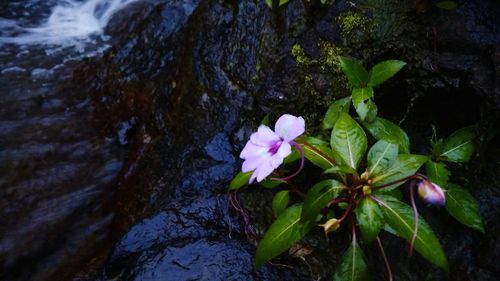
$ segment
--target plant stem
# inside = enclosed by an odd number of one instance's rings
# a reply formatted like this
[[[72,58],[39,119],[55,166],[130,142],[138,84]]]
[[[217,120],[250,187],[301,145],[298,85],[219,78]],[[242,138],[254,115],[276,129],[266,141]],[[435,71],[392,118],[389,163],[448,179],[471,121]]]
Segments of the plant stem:
[[[395,184],[401,183],[408,180],[413,179],[417,179],[426,180],[427,178],[421,174],[417,173],[416,174],[400,179],[394,181],[389,183],[378,186],[372,188],[373,191],[377,190],[391,186]]]
[[[354,204],[355,204],[355,194],[352,194],[349,201],[349,204],[347,208],[342,216],[339,220],[339,223],[343,221],[350,213],[352,209]]]
[[[418,210],[415,203],[414,194],[414,182],[411,182],[410,189],[410,197],[411,203],[414,213],[415,223],[413,235],[410,244],[410,256],[414,255],[413,254],[414,245],[417,235],[418,231],[419,219]]]
[[[384,261],[386,266],[386,269],[388,273],[388,280],[391,281],[393,280],[392,273],[392,271],[389,263],[384,250],[383,246],[379,237],[377,235],[377,242],[382,255]]]
[[[349,200],[346,198],[338,198],[331,200],[327,205],[329,208],[332,205],[337,204],[341,202],[346,202]]]

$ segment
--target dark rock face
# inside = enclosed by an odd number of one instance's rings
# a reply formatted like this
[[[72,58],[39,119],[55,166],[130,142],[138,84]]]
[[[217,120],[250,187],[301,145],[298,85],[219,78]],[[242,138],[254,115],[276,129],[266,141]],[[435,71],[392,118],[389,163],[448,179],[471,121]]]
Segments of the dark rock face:
[[[0,206],[12,206],[9,198],[15,198],[17,204],[36,204],[30,211],[35,216],[42,214],[40,220],[17,221],[19,214],[9,213],[9,208],[3,208],[0,214],[14,218],[6,221],[0,242],[1,263],[11,280],[61,280],[60,272],[76,272],[74,280],[305,280],[312,277],[306,264],[285,256],[275,264],[269,264],[257,271],[253,269],[254,240],[244,234],[244,222],[228,206],[227,185],[240,166],[237,155],[264,113],[272,113],[272,119],[286,112],[302,115],[316,110],[315,98],[304,90],[303,77],[290,54],[291,46],[298,41],[311,57],[318,56],[318,40],[337,42],[343,40],[335,18],[342,12],[352,8],[347,1],[340,1],[327,8],[292,1],[277,11],[272,11],[262,2],[209,0],[171,1],[140,1],[115,17],[107,29],[117,42],[102,59],[82,63],[75,72],[72,87],[78,97],[91,97],[92,101],[82,102],[79,109],[92,105],[92,109],[83,114],[93,129],[68,131],[84,141],[52,146],[71,152],[72,165],[53,166],[68,175],[69,180],[51,177],[50,169],[44,174],[33,176],[33,180],[46,177],[57,183],[54,192],[61,196],[28,196],[25,203],[21,192],[33,192],[18,181],[0,197]],[[396,121],[404,119],[402,126],[410,132],[414,152],[426,153],[431,124],[436,124],[443,136],[462,126],[484,119],[496,122],[495,111],[481,110],[480,105],[498,102],[498,43],[498,5],[492,1],[461,2],[457,11],[432,10],[419,16],[423,30],[435,35],[419,39],[426,47],[418,54],[424,60],[402,79],[380,89],[377,101],[381,114]],[[419,256],[407,258],[407,245],[388,236],[383,236],[396,280],[494,280],[500,271],[496,262],[500,245],[497,218],[499,214],[499,181],[494,179],[500,150],[494,149],[480,155],[473,165],[479,167],[459,180],[470,179],[472,193],[479,201],[486,223],[487,235],[481,235],[458,224],[441,210],[425,210],[424,215],[441,239],[450,261],[450,275],[435,269]],[[308,241],[312,245],[325,245],[334,252],[325,264],[314,262],[313,267],[335,268],[343,250],[344,238],[334,238],[329,242]],[[376,280],[385,280],[384,265],[375,246],[367,246],[365,251]],[[251,189],[245,193],[242,202],[257,202],[263,205],[270,200],[270,192]],[[259,235],[269,222],[269,210],[259,210],[250,214]],[[112,140],[96,149],[89,143],[94,133],[96,127]],[[323,95],[328,89],[324,76],[314,75],[315,84]],[[125,158],[109,149],[124,143],[129,151]],[[84,170],[102,171],[83,181],[80,172]],[[6,130],[15,130],[15,123],[3,123]],[[57,98],[46,107],[58,108]],[[316,271],[320,277],[331,278],[328,273]],[[23,274],[25,267],[33,271],[33,275]],[[6,75],[20,75],[12,68]],[[44,71],[35,73],[42,80]],[[18,148],[26,153],[30,146]],[[423,84],[416,89],[410,83]],[[65,235],[54,228],[64,228]],[[8,191],[18,195],[9,197]],[[12,154],[17,150],[9,146]]]
[[[104,61],[88,68],[98,78],[92,80],[99,106],[110,111],[122,121],[137,118],[134,143],[144,143],[144,139],[152,140],[146,150],[143,144],[137,144],[140,157],[135,156],[122,178],[117,202],[120,212],[115,221],[123,230],[134,224],[114,247],[113,252],[103,267],[92,274],[82,274],[81,278],[104,280],[118,277],[125,280],[153,280],[157,278],[171,278],[177,280],[271,280],[278,279],[295,280],[308,278],[307,266],[290,260],[296,269],[268,266],[258,272],[252,269],[253,245],[245,239],[240,220],[229,211],[225,192],[227,184],[239,168],[237,155],[260,114],[254,110],[300,113],[306,111],[312,97],[301,95],[302,79],[289,53],[292,44],[299,41],[314,57],[318,40],[340,40],[339,30],[331,20],[349,7],[342,0],[325,13],[325,19],[307,23],[307,13],[314,11],[294,0],[278,13],[273,13],[262,3],[209,1],[184,3],[174,1],[151,8],[145,24],[108,54]],[[406,118],[403,125],[417,141],[414,145],[415,150],[425,154],[431,124],[443,117],[437,127],[445,134],[479,119],[480,96],[493,101],[499,96],[493,95],[495,71],[490,54],[499,40],[494,22],[479,22],[476,16],[491,12],[481,5],[468,3],[454,12],[433,11],[421,17],[437,26],[428,25],[427,29],[439,28],[437,38],[428,38],[430,49],[421,51],[430,63],[422,64],[431,82],[424,89],[430,93],[444,91],[441,95],[428,94],[416,102],[408,114],[399,109],[387,113],[394,118]],[[495,248],[498,243],[493,220],[498,214],[498,192],[492,187],[474,191],[481,204],[490,234],[483,236],[459,225],[444,214],[443,210],[428,210],[424,212],[440,237],[449,256],[452,274],[448,277],[419,257],[408,259],[406,245],[386,236],[386,246],[397,280],[493,280],[499,270],[482,256],[495,256],[497,251],[479,252],[476,245],[487,245]],[[382,112],[409,102],[406,97],[395,97],[393,88],[381,89],[386,94],[379,102]],[[368,255],[376,280],[385,280],[383,264],[375,247],[369,246]],[[435,115],[447,102],[457,104],[454,110]],[[107,127],[114,128],[117,120],[106,120]],[[433,49],[432,40],[437,40],[440,49]],[[490,181],[493,175],[485,173],[483,180]],[[463,109],[469,110],[469,118],[462,116]],[[485,36],[477,36],[473,32],[486,32]],[[460,93],[458,98],[451,93],[456,90]],[[145,217],[137,223],[137,217]]]

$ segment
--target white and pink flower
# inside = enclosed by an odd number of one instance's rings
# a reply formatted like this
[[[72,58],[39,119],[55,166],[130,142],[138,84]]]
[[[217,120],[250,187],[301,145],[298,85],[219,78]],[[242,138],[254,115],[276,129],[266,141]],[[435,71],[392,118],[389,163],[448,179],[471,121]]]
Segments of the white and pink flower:
[[[300,147],[293,140],[305,132],[305,122],[303,118],[287,114],[283,114],[276,122],[274,131],[267,126],[261,125],[256,132],[251,135],[249,140],[240,154],[240,158],[244,159],[242,167],[242,172],[249,172],[254,171],[248,183],[252,183],[255,179],[260,182],[273,172],[277,168],[282,164],[284,159],[292,152],[291,146],[295,145],[300,151]]]

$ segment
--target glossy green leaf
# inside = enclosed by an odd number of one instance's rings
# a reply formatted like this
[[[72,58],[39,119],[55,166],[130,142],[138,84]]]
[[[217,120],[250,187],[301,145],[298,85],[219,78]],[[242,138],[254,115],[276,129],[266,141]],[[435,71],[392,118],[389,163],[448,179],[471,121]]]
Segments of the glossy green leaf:
[[[360,200],[358,205],[355,210],[356,217],[362,236],[364,242],[369,243],[376,239],[384,223],[383,214],[378,204],[369,197],[365,197]]]
[[[408,137],[406,133],[397,125],[388,120],[378,117],[374,121],[370,123],[366,121],[362,123],[365,127],[375,139],[380,140],[382,139],[392,143],[398,144],[400,152],[405,153],[410,153],[410,142]]]
[[[447,138],[443,142],[442,146],[439,146],[440,151],[435,152],[439,160],[440,159],[453,162],[460,163],[468,162],[469,161],[474,149],[474,139],[476,138],[476,134],[475,127],[469,126],[456,131]]]
[[[356,172],[356,170],[351,167],[343,165],[336,165],[335,167],[328,169],[323,172],[325,174],[335,174],[339,173],[346,174],[352,174]]]
[[[451,215],[461,223],[465,225],[478,230],[484,233],[484,228],[483,223],[477,202],[469,192],[459,186],[454,184],[450,184],[449,188],[445,194],[446,196],[446,203],[445,207],[449,214]]]
[[[448,10],[452,10],[457,8],[457,3],[454,1],[440,1],[435,3],[435,6],[439,8]]]
[[[322,128],[325,129],[332,129],[337,120],[340,114],[340,113],[344,112],[346,113],[349,111],[351,98],[350,96],[348,97],[337,100],[329,106],[328,110],[327,111],[323,120]]]
[[[259,184],[265,188],[270,189],[274,188],[278,186],[286,183],[285,181],[277,180],[273,180],[269,178],[267,178]]]
[[[397,156],[397,157],[393,165],[377,174],[369,175],[372,180],[372,185],[376,187],[379,186],[397,181],[412,175],[416,173],[423,164],[428,160],[427,156],[408,154],[401,154]],[[394,184],[389,187],[384,188],[384,190],[389,190],[401,185],[405,181],[398,183]]]
[[[365,102],[361,103],[356,107],[356,111],[358,115],[360,118],[360,120],[368,122],[372,122],[376,119],[378,112],[378,108],[375,103],[372,99],[370,99]]]
[[[374,94],[373,88],[369,87],[364,87],[366,88],[353,88],[352,93],[352,101],[354,106],[356,107],[360,104],[372,98]]]
[[[427,176],[430,180],[438,185],[442,188],[446,189],[448,182],[450,174],[451,174],[447,167],[445,163],[439,162],[435,162],[429,159],[426,163],[426,172]]]
[[[342,158],[344,163],[356,170],[367,148],[367,138],[365,133],[361,126],[346,113],[341,113],[341,114],[332,131],[331,138],[331,148]]]
[[[379,204],[383,212],[385,220],[390,227],[401,237],[409,241],[413,238],[415,222],[413,208],[394,198],[389,196],[378,196],[377,198],[383,202]],[[417,235],[414,245],[416,251],[420,253],[425,258],[432,263],[446,270],[448,269],[448,265],[446,257],[438,240],[434,233],[428,224],[424,221],[422,217],[419,217],[419,221]]]
[[[320,212],[329,202],[337,197],[345,187],[337,181],[332,179],[328,179],[320,182],[315,185],[308,191],[304,200],[304,204],[302,210],[302,218],[306,220],[314,220]]]
[[[333,161],[332,160],[334,157],[330,148],[325,146],[315,145],[311,145],[309,146],[305,146],[303,147],[304,153],[305,158],[317,166],[323,169],[327,169],[332,167],[335,165]]]
[[[368,174],[380,174],[382,171],[387,169],[393,165],[398,155],[399,150],[398,145],[388,142],[384,140],[380,140],[372,146],[368,153],[367,162],[368,160],[368,169],[367,167]]]
[[[402,200],[403,194],[400,188],[393,188],[393,189],[387,190],[385,189],[377,190],[372,193],[374,196],[381,195],[390,196],[395,198],[399,200]]]
[[[284,211],[282,213],[270,227],[267,231],[257,247],[255,261],[255,265],[257,268],[266,262],[282,253],[292,246],[307,234],[314,225],[314,221],[301,220],[301,213],[302,205],[300,204],[290,206]]]
[[[339,56],[339,60],[341,68],[344,73],[347,77],[351,85],[354,87],[360,88],[366,86],[368,79],[368,73],[362,65],[361,63],[356,60],[350,58]]]
[[[406,64],[405,62],[396,60],[387,60],[377,64],[371,69],[369,73],[369,77],[368,86],[373,87],[377,86],[392,77],[403,68]]]
[[[230,184],[229,189],[230,190],[236,190],[248,184],[253,171],[249,172],[245,172],[247,173],[240,172],[234,177]]]
[[[290,197],[289,192],[288,190],[284,190],[279,192],[277,192],[272,201],[272,209],[275,216],[276,217],[277,217],[285,210],[288,205]]]
[[[367,281],[371,279],[364,255],[361,249],[355,240],[353,240],[343,257],[340,265],[337,269],[334,276],[334,281]]]
[[[353,104],[361,120],[369,119],[366,121],[371,122],[375,118],[378,110],[375,104],[372,99],[374,93],[372,87],[367,87],[365,88],[354,88],[352,91],[352,96]]]

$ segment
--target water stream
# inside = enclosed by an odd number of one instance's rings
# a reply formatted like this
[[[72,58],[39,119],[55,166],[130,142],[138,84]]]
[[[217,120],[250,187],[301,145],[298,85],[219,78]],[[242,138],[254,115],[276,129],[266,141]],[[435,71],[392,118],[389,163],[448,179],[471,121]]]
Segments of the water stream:
[[[85,250],[85,246],[102,240],[113,217],[105,205],[111,200],[110,185],[122,167],[123,147],[114,139],[105,138],[91,126],[94,109],[88,96],[78,94],[70,87],[65,86],[72,76],[74,68],[85,58],[98,56],[109,47],[110,37],[104,34],[104,29],[114,14],[135,0],[91,0],[81,1],[59,0],[31,0],[27,1],[0,1],[0,215],[0,280],[47,280],[62,263],[70,263],[92,253]],[[63,241],[71,241],[72,247]]]

